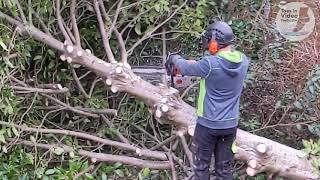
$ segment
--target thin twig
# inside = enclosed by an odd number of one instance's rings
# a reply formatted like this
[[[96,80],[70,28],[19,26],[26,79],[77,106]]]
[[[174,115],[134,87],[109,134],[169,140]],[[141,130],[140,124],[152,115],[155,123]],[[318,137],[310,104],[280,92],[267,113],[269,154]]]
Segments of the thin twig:
[[[181,99],[183,99],[192,88],[197,85],[200,81],[197,81],[195,82],[189,86],[185,89],[181,96]]]
[[[85,98],[89,99],[90,97],[86,92],[83,87],[74,69],[72,65],[70,65],[70,70],[71,68],[72,75],[80,91],[85,97]]]
[[[116,135],[123,143],[130,144],[130,141],[121,134],[118,129],[112,131],[116,134]],[[101,115],[102,118],[111,130],[112,126],[112,123],[107,119],[109,118],[107,118],[103,115]]]
[[[83,111],[85,111],[91,113],[105,115],[109,115],[116,116],[117,114],[117,110],[113,109],[101,109],[87,108],[77,107],[79,106],[73,108]],[[62,108],[64,106],[36,106],[32,108],[35,108],[33,109],[48,110],[53,110]],[[67,108],[66,110],[68,110]]]
[[[41,95],[60,105],[67,108],[67,109],[76,113],[90,117],[97,118],[99,118],[99,115],[94,114],[79,110],[69,105],[68,105],[57,99],[52,97],[45,94],[41,94],[43,93],[39,94]]]
[[[178,137],[175,135],[173,135],[171,136],[158,144],[150,148],[151,150],[155,150],[173,141]]]
[[[73,178],[75,180],[76,180],[85,174],[91,171],[96,167],[92,164],[92,165],[89,166],[89,167],[82,171],[76,174]]]
[[[189,148],[186,140],[184,135],[180,135],[182,136],[179,136],[183,147],[186,155],[189,161],[190,165],[194,164],[193,163],[192,153]]]
[[[170,152],[168,152],[167,155],[170,163],[172,176],[172,180],[177,180],[177,175],[175,167],[172,156]]]
[[[70,12],[72,24],[73,33],[76,41],[76,46],[81,47],[81,44],[79,31],[77,26],[76,17],[77,12],[76,9],[76,0],[72,0],[70,10]]]
[[[63,25],[63,20],[61,16],[61,12],[59,11],[61,11],[60,6],[60,0],[56,0],[56,14],[59,28],[61,31],[65,39],[66,40],[70,43],[72,42]]]
[[[128,57],[126,50],[125,43],[122,36],[122,33],[119,33],[118,29],[114,26],[110,25],[112,26],[110,28],[113,28],[113,30],[115,34],[119,44],[121,54],[121,58],[120,60],[122,63],[126,63],[127,61],[127,55]],[[102,0],[100,0],[99,3],[102,13],[102,17],[103,16],[105,21],[109,22],[111,21],[107,14],[107,12],[106,12],[104,4]],[[109,29],[108,33],[111,30]],[[117,12],[119,13],[118,10]],[[109,36],[108,34],[106,35]]]
[[[113,19],[113,21],[110,27],[109,28],[108,32],[107,33],[107,37],[109,40],[111,33],[115,27],[115,25],[117,21],[118,16],[120,12],[120,9],[124,0],[120,0],[120,2],[118,3],[115,15]]]
[[[59,89],[49,89],[33,88],[29,87],[13,86],[8,86],[11,88],[15,90],[19,90],[19,93],[37,93],[54,94],[65,93],[69,92],[69,89],[64,87],[65,88]]]
[[[33,14],[32,9],[32,4],[31,0],[28,0],[28,9],[29,13],[28,11],[29,24],[32,25],[33,25],[33,22],[32,17],[33,19],[32,14]]]
[[[115,58],[112,51],[109,43],[109,39],[105,30],[105,25],[102,18],[98,2],[96,1],[98,0],[94,0],[93,3],[97,18],[101,35],[102,39],[102,40],[106,54],[108,58],[109,62],[114,63],[116,62]]]
[[[20,13],[21,18],[24,24],[27,24],[28,23],[25,15],[21,6],[19,2],[19,0],[15,0],[17,6]]]
[[[156,26],[156,27],[149,31],[140,39],[127,51],[129,55],[131,55],[134,49],[141,43],[150,36],[151,36],[153,32],[154,32],[161,27],[166,23],[174,16],[175,16],[178,11],[185,6],[188,0],[185,0],[183,4],[181,5],[176,9],[175,10],[168,18],[161,23]]]

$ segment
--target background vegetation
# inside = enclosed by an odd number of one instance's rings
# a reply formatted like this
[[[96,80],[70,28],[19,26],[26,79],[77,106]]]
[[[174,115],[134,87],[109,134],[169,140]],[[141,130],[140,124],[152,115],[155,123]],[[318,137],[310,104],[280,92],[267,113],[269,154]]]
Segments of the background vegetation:
[[[44,150],[16,145],[13,140],[17,138],[22,138],[40,143],[63,143],[76,148],[93,149],[99,152],[107,152],[122,151],[85,141],[60,135],[23,132],[11,124],[51,128],[59,128],[85,132],[116,140],[118,131],[132,143],[144,147],[151,148],[172,135],[176,131],[170,126],[158,124],[142,102],[124,93],[113,93],[106,91],[101,80],[86,69],[60,61],[56,52],[32,39],[19,34],[19,30],[0,18],[0,114],[1,122],[9,122],[0,126],[0,179],[71,179],[75,177],[87,179],[168,179],[171,175],[166,171],[135,168],[118,163],[103,163],[93,164],[92,160],[76,156],[72,153],[65,153],[60,149]],[[319,98],[320,84],[319,45],[318,24],[312,36],[302,42],[296,43],[289,42],[281,37],[274,27],[274,15],[272,10],[277,8],[278,2],[259,0],[221,0],[213,1],[199,0],[189,2],[160,30],[132,50],[128,62],[133,65],[161,65],[163,58],[163,47],[162,30],[166,31],[166,50],[172,52],[180,51],[189,58],[196,58],[202,55],[199,35],[208,24],[216,19],[225,20],[231,25],[237,37],[236,48],[244,52],[250,57],[252,62],[245,86],[241,109],[241,128],[298,149],[304,149],[310,156],[315,167],[320,168],[320,121],[320,102]],[[119,17],[119,29],[125,32],[127,47],[130,47],[153,27],[168,17],[184,1],[154,0],[128,1],[124,2]],[[31,85],[48,84],[60,84],[69,89],[68,95],[56,95],[55,97],[73,107],[112,109],[118,110],[118,116],[107,116],[108,125],[104,119],[91,118],[68,111],[40,94],[18,89],[10,85],[10,77],[15,77]],[[82,47],[89,49],[98,57],[105,57],[93,7],[91,1],[83,0],[77,2],[78,11],[77,20],[81,38]],[[48,0],[20,1],[25,11],[30,10],[34,26],[42,28],[46,27],[48,32],[55,35],[61,35],[56,26],[57,19],[54,13],[56,3]],[[15,0],[0,0],[0,10],[15,16],[19,13]],[[196,88],[184,98],[189,103],[195,106]],[[120,53],[116,38],[112,36],[111,47],[119,58]],[[242,174],[242,163],[235,164],[235,175],[238,179]],[[104,2],[109,9],[109,14],[114,14],[115,8],[111,8],[115,4],[113,0]],[[77,87],[76,76],[80,79],[87,96]],[[318,18],[319,4],[309,3],[310,7],[317,7],[314,12]],[[63,10],[70,6],[70,1],[62,0]],[[177,141],[172,141],[171,147],[181,148]],[[263,174],[251,179],[265,179]],[[62,11],[62,15],[66,16],[68,12]],[[69,20],[66,25],[71,25]]]

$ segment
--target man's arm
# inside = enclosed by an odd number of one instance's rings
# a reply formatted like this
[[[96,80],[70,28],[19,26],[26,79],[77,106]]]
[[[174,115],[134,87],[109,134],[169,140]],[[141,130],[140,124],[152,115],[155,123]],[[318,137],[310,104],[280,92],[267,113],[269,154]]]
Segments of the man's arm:
[[[202,58],[198,61],[193,61],[186,60],[179,55],[174,55],[173,60],[174,65],[179,69],[182,75],[193,76],[201,77],[204,78],[208,76],[210,72],[210,68],[211,69],[209,60]]]

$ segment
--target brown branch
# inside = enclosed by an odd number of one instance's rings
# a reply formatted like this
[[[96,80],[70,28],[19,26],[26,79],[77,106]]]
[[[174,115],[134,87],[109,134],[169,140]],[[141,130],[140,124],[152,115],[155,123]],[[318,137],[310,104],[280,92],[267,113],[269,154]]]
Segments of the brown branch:
[[[94,0],[93,4],[95,9],[98,22],[101,35],[102,39],[102,40],[107,57],[109,61],[109,62],[114,63],[116,62],[115,58],[112,51],[109,43],[109,39],[107,34],[105,30],[105,25],[102,18],[98,2],[96,1],[98,0]]]
[[[123,143],[130,144],[130,141],[121,134],[117,128],[116,130],[112,130],[116,135]],[[102,120],[103,119],[110,129],[112,128],[112,123],[107,119],[109,118],[107,118],[103,115],[101,115]]]
[[[77,107],[73,107],[76,109],[90,113],[105,115],[109,115],[116,116],[117,114],[117,110],[113,109],[101,109],[87,108]],[[35,106],[34,109],[47,110],[52,110],[59,109],[65,106]],[[65,110],[69,110],[69,111],[71,110],[67,109]]]
[[[199,84],[200,81],[197,81],[195,82],[189,86],[185,89],[181,96],[181,99],[183,99],[192,88],[198,84]]]
[[[89,99],[90,97],[86,92],[83,87],[74,69],[72,65],[70,65],[71,70],[72,74],[73,77],[80,91],[85,97],[85,98]]]
[[[172,180],[177,180],[177,175],[175,167],[171,153],[167,153],[168,158],[170,163],[172,176]]]
[[[92,82],[89,93],[89,97],[93,96],[92,95],[97,82],[101,80],[99,77],[96,77],[94,81]]]
[[[65,93],[69,92],[69,89],[64,87],[65,88],[59,89],[48,89],[34,88],[28,87],[14,86],[10,86],[11,89],[12,87],[12,89],[20,91],[19,93],[37,93],[54,94]]]
[[[115,141],[109,140],[110,139],[105,139],[85,133],[78,132],[67,130],[53,129],[33,128],[11,124],[6,122],[0,121],[1,126],[2,125],[9,126],[13,126],[23,131],[51,134],[57,134],[71,136],[77,137],[93,141],[106,145],[112,146],[125,150],[133,151],[134,152],[140,156],[142,156],[159,159],[162,160],[167,160],[166,154],[163,152],[157,151],[153,151],[146,149],[141,149],[132,145]]]
[[[183,148],[187,157],[189,161],[190,165],[194,164],[193,163],[192,153],[189,148],[186,140],[184,135],[179,135]]]
[[[76,43],[75,43],[77,47],[81,47],[80,35],[79,32],[76,21],[76,13],[77,15],[76,6],[76,0],[72,0],[70,10],[70,12],[72,24],[73,33],[76,41]]]
[[[15,0],[15,2],[17,6],[20,13],[21,18],[24,24],[27,24],[28,23],[25,15],[21,6],[19,2],[19,0]]]
[[[124,39],[123,41],[122,33],[119,33],[118,29],[114,26],[109,27],[114,29],[113,30],[115,34],[118,41],[121,53],[121,60],[119,60],[123,63],[126,63],[127,61],[127,56],[128,56],[126,51],[125,44]],[[108,22],[111,21],[110,18],[109,18],[105,8],[104,4],[102,0],[100,0],[99,3],[102,13],[103,18],[104,16],[104,20]],[[119,11],[118,8],[117,10]],[[111,30],[110,28],[109,31]]]
[[[121,53],[121,62],[123,63],[127,63],[127,57],[128,55],[126,50],[125,43],[121,34],[115,27],[114,30],[114,31],[118,41]]]
[[[83,111],[82,111],[71,106],[66,104],[61,101],[57,99],[52,97],[45,94],[39,94],[41,95],[60,105],[64,107],[67,107],[65,108],[76,113],[90,117],[97,118],[99,118],[99,115],[94,114]]]
[[[41,27],[42,27],[46,34],[50,35],[51,37],[52,35],[49,30],[45,23],[44,22],[40,17],[39,14],[34,11],[33,8],[31,8],[32,14],[35,15],[35,16],[39,22]]]
[[[67,33],[71,39],[73,41],[71,42],[76,42],[75,38],[73,34],[70,29],[64,21],[63,22],[64,28],[65,28]]]
[[[164,68],[167,58],[167,52],[166,37],[166,30],[163,26],[162,31],[162,65]],[[168,86],[167,80],[166,77],[167,77],[165,73],[163,76],[162,74],[162,81],[165,86]]]
[[[169,143],[175,140],[177,137],[176,135],[173,135],[163,141],[154,146],[149,149],[154,150],[155,150],[163,146],[164,146]]]
[[[88,157],[89,158],[96,162],[119,162],[125,164],[131,165],[143,168],[146,167],[153,169],[170,169],[170,165],[169,161],[150,161],[126,156],[114,155],[107,154],[101,153],[97,153],[84,150],[75,150],[71,147],[66,145],[46,144],[34,143],[30,141],[23,140],[19,140],[13,143],[18,144],[20,144],[35,147],[37,147],[50,150],[60,147],[61,148],[66,152],[74,152],[76,151],[79,155]],[[15,139],[9,138],[8,138],[9,141]]]
[[[168,18],[161,23],[156,26],[156,27],[149,31],[140,39],[126,52],[130,55],[131,55],[134,49],[141,43],[150,36],[151,36],[153,32],[154,32],[161,27],[166,23],[174,16],[175,16],[178,11],[186,5],[187,1],[188,0],[185,0],[183,4],[181,5],[176,9],[175,10]]]
[[[67,32],[66,31],[66,30],[63,25],[63,20],[61,16],[61,12],[59,11],[61,11],[60,6],[60,0],[56,0],[56,14],[59,28],[61,31],[66,41],[67,39],[68,43],[72,43],[72,42]]]
[[[110,38],[111,33],[115,27],[115,25],[117,21],[118,16],[120,12],[120,9],[124,0],[120,0],[120,2],[118,3],[115,15],[113,19],[113,21],[110,27],[109,28],[108,32],[107,33],[107,37]]]

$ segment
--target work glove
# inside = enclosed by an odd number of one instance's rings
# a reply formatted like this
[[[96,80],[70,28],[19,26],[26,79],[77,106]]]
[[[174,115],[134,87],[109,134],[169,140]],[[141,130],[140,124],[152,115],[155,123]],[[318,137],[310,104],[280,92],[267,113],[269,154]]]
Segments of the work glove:
[[[173,54],[169,54],[167,60],[165,64],[165,69],[166,67],[167,73],[168,75],[172,75],[173,73],[174,66],[175,62],[180,56],[181,55]]]

